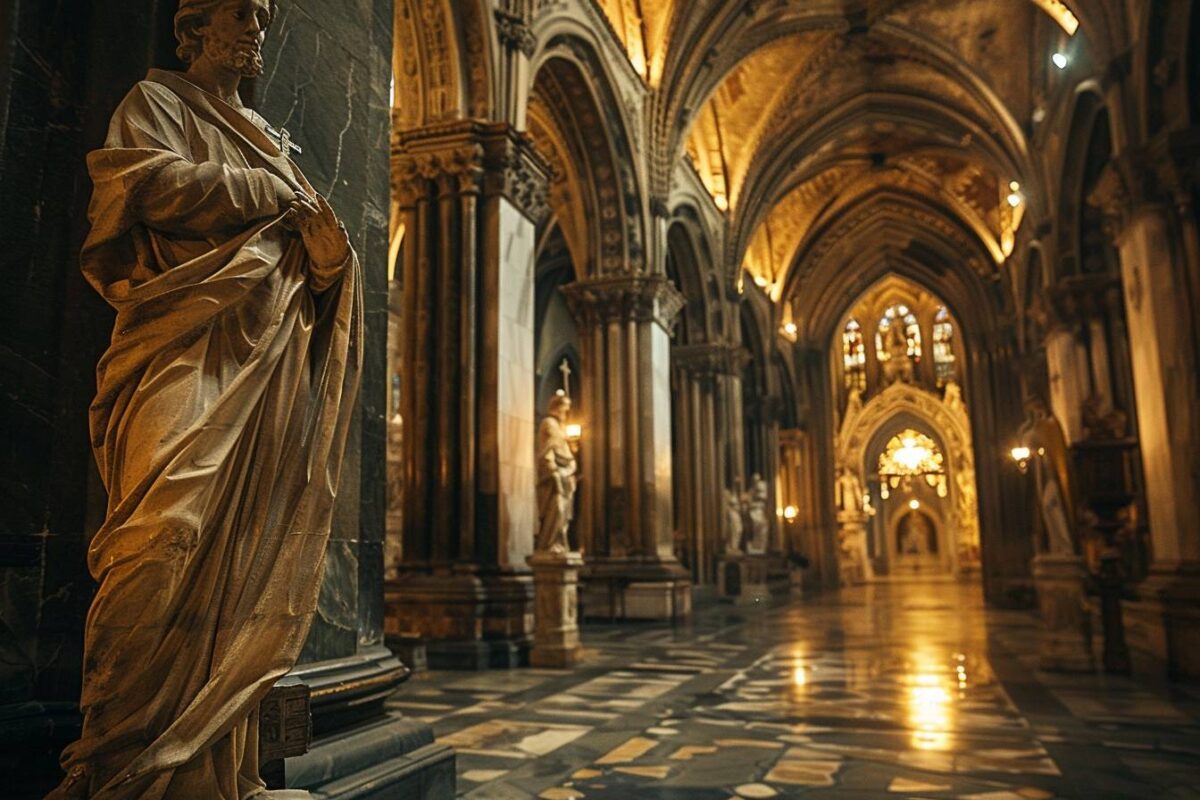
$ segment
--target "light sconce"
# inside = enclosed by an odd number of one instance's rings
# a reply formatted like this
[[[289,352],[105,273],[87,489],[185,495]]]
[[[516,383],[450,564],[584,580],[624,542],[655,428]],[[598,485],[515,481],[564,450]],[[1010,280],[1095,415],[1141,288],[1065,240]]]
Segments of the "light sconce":
[[[1032,455],[1030,448],[1026,446],[1018,446],[1013,448],[1010,452],[1011,457],[1018,467],[1021,473],[1027,473],[1029,461]]]
[[[578,423],[570,423],[565,426],[564,434],[568,440],[576,443],[582,439],[582,425]]]
[[[1067,55],[1060,51],[1053,54],[1051,59],[1053,64],[1060,70],[1065,70],[1069,64],[1069,59]]]
[[[787,322],[783,327],[784,332],[789,336],[793,337],[797,335],[798,329],[797,325],[793,322]]]
[[[793,505],[787,505],[783,511],[783,516],[786,521],[790,523],[794,522],[798,516],[798,508]]]
[[[915,499],[911,499],[908,505],[910,509],[914,510],[918,510],[921,506],[920,500]]]
[[[1015,209],[1021,205],[1024,199],[1020,191],[1020,183],[1016,181],[1012,181],[1009,186],[1010,192],[1007,197],[1007,201],[1010,206]]]

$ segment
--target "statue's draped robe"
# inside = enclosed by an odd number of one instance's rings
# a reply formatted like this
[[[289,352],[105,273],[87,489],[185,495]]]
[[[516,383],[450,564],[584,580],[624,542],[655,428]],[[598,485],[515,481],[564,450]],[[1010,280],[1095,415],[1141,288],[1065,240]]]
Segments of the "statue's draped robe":
[[[577,463],[559,420],[552,415],[543,419],[539,429],[537,450],[538,454],[537,472],[538,476],[539,528],[534,547],[538,552],[556,550],[563,552],[569,550],[569,543],[566,539],[566,530],[570,522],[576,482]]]
[[[98,368],[98,393],[91,409],[92,444],[109,496],[107,519],[89,547],[89,568],[100,585],[86,627],[83,736],[64,753],[64,767],[85,772],[83,796],[103,800],[223,800],[249,797],[263,790],[258,777],[256,708],[273,683],[293,667],[315,613],[340,466],[360,372],[362,340],[361,286],[356,257],[325,271],[311,261],[301,239],[286,229],[272,174],[295,188],[312,188],[258,127],[236,110],[173,73],[154,71],[127,96],[114,116],[105,146],[88,157],[95,190],[89,213],[93,228],[81,254],[85,276],[118,312],[112,341]]]

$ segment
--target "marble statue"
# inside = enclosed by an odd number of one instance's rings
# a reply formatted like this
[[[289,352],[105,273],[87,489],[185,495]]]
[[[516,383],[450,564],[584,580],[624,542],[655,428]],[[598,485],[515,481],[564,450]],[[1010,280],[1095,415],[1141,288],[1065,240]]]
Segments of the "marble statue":
[[[766,552],[768,546],[770,522],[769,513],[769,491],[766,481],[756,472],[751,478],[750,489],[745,500],[746,516],[749,526],[745,549],[748,554],[759,555]]]
[[[837,481],[836,487],[837,493],[836,501],[840,511],[859,513],[862,509],[863,492],[861,484],[855,472],[850,467],[844,467]]]
[[[268,0],[183,0],[173,21],[186,73],[152,70],[116,108],[104,145],[87,158],[94,189],[81,259],[84,276],[117,312],[112,342],[97,368],[98,392],[90,410],[91,442],[108,497],[106,518],[88,550],[88,567],[99,585],[86,624],[81,737],[62,753],[66,776],[50,799],[138,800],[307,796],[266,792],[259,776],[257,707],[274,684],[294,667],[317,605],[341,464],[358,387],[363,344],[361,283],[356,255],[333,211],[288,157],[293,145],[238,99],[239,82],[263,71],[261,48],[276,5]]]
[[[744,552],[743,547],[744,523],[744,510],[742,500],[736,491],[726,488],[724,492],[726,528],[725,533],[725,550],[727,554]]]
[[[568,532],[572,516],[577,477],[577,461],[564,431],[571,404],[570,398],[559,393],[550,400],[549,413],[542,421],[538,434],[537,459],[539,515],[540,524],[534,547],[537,552],[561,554],[569,551]]]

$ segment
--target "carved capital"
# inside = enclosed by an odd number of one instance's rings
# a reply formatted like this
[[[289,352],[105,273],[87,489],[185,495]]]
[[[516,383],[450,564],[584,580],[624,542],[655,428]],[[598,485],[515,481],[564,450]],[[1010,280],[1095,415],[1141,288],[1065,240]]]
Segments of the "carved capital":
[[[706,377],[722,375],[740,376],[751,357],[746,349],[739,346],[723,344],[698,344],[672,347],[672,360],[688,373],[701,377]]]
[[[392,143],[392,189],[403,207],[410,207],[423,197],[429,197],[435,185],[443,196],[452,193],[465,194],[482,192],[507,197],[525,215],[536,222],[548,213],[548,167],[536,152],[528,138],[503,123],[484,123],[468,119],[400,133]]]
[[[659,276],[622,276],[584,280],[568,285],[563,290],[572,309],[580,321],[587,325],[597,326],[616,321],[656,322],[669,334],[673,333],[674,325],[685,303],[685,298],[666,277]]]
[[[1044,323],[1047,328],[1054,327],[1076,329],[1087,324],[1092,319],[1101,318],[1114,312],[1122,301],[1120,277],[1109,275],[1088,275],[1065,278],[1046,290],[1044,308]]]
[[[502,44],[511,51],[518,51],[527,57],[532,57],[536,49],[536,38],[525,21],[520,15],[497,9],[495,13],[497,35]]]

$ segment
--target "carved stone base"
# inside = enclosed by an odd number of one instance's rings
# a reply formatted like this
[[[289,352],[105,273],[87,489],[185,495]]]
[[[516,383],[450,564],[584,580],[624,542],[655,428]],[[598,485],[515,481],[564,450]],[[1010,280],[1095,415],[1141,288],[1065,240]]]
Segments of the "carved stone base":
[[[1057,672],[1092,672],[1095,668],[1091,637],[1091,627],[1085,590],[1086,566],[1081,556],[1043,554],[1033,558],[1033,571],[1042,626],[1039,645],[1039,669]]]
[[[771,595],[770,586],[770,559],[764,555],[751,555],[739,553],[732,553],[721,557],[718,566],[718,584],[722,598],[732,600],[738,605],[752,605],[768,603]]]
[[[1174,679],[1200,680],[1200,565],[1185,565],[1171,568],[1154,567],[1148,578],[1137,587],[1138,600],[1123,603],[1127,639],[1130,646],[1147,653],[1164,664],[1169,676]]]
[[[578,579],[583,560],[579,553],[548,554],[534,554],[527,560],[534,572],[535,602],[535,623],[534,644],[530,656],[530,664],[535,667],[566,668],[578,663],[582,655],[578,623]]]
[[[590,564],[584,570],[581,598],[581,611],[585,618],[598,619],[661,620],[682,619],[690,616],[692,608],[691,582],[688,573],[677,562],[613,559]]]
[[[531,576],[498,571],[493,573],[464,573],[444,575],[403,574],[385,584],[385,632],[389,635],[416,633],[425,641],[428,664],[432,668],[481,670],[491,668],[510,668],[527,664],[533,626],[533,588]]]

